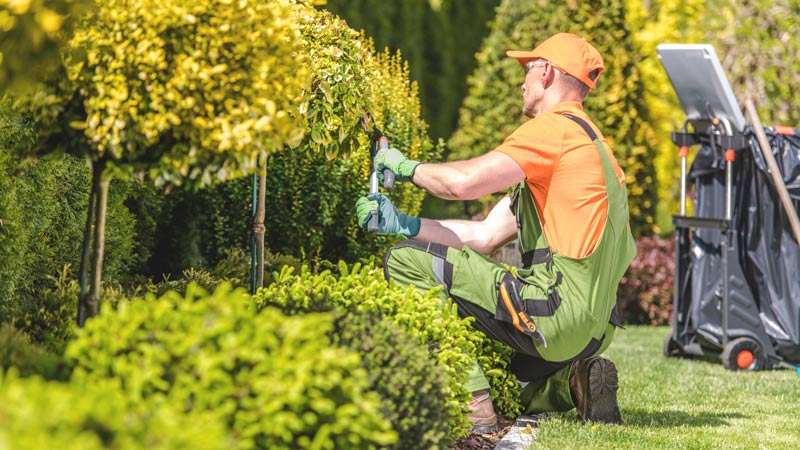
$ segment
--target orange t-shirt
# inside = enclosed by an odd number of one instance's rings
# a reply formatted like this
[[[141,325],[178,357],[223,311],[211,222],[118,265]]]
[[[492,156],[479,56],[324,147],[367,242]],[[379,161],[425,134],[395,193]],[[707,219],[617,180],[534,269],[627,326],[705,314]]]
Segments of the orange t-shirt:
[[[526,174],[526,181],[531,189],[547,241],[553,251],[570,257],[581,258],[591,254],[599,242],[606,221],[608,202],[601,162],[597,148],[582,127],[571,119],[559,115],[566,112],[584,120],[592,127],[604,144],[620,184],[624,183],[624,175],[609,147],[608,143],[577,102],[562,102],[552,109],[524,123],[516,130],[495,150],[508,155],[516,161]]]

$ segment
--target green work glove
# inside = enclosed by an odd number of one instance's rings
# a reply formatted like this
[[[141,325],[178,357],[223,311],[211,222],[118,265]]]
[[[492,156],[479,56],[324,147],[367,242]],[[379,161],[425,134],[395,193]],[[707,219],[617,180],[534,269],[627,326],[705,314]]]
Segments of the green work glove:
[[[378,210],[379,221],[377,233],[381,234],[399,234],[407,237],[411,237],[415,236],[419,233],[421,222],[418,217],[408,215],[401,212],[392,204],[389,198],[379,193],[374,193],[364,197],[360,197],[356,203],[357,219],[359,224],[362,228],[366,228],[371,216],[371,211]]]
[[[402,153],[398,150],[394,148],[390,148],[379,151],[375,157],[375,165],[379,178],[383,179],[383,170],[387,168],[393,171],[396,176],[396,180],[403,181],[411,181],[413,175],[420,162],[416,161],[410,160]]]

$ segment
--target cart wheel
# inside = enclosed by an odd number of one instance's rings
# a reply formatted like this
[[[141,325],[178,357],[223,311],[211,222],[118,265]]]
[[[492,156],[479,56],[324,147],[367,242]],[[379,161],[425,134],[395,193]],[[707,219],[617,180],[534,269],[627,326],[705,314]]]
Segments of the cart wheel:
[[[740,370],[747,371],[752,371],[761,370],[764,365],[764,355],[760,345],[757,341],[747,337],[743,337],[732,340],[728,343],[723,350],[720,357],[724,366],[728,369],[734,371]]]
[[[674,338],[673,332],[670,332],[664,340],[663,345],[663,352],[664,356],[669,357],[675,357],[680,356],[680,348],[678,344]]]

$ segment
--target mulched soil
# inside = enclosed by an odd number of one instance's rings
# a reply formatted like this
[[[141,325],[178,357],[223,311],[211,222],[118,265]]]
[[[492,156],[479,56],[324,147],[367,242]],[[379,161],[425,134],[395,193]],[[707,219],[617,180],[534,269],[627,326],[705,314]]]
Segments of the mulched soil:
[[[456,441],[450,448],[450,450],[493,450],[509,430],[514,424],[515,420],[506,417],[498,416],[498,431],[490,434],[483,434],[471,433],[467,436]]]

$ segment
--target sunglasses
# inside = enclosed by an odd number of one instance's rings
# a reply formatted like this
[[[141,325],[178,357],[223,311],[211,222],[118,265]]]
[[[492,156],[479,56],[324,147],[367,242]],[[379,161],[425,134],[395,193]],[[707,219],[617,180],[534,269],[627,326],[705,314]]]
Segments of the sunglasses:
[[[544,67],[547,63],[547,61],[541,60],[537,60],[533,61],[530,61],[524,65],[524,72],[527,77],[527,73],[532,69],[538,67]]]

